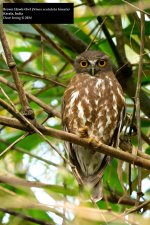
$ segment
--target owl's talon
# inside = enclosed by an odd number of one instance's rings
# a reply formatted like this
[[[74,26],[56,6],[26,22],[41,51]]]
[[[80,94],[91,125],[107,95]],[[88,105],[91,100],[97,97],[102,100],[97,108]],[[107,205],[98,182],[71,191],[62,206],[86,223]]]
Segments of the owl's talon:
[[[86,125],[85,127],[79,128],[79,135],[81,138],[85,138],[88,137],[88,127]]]
[[[88,143],[91,144],[89,143],[93,144],[96,144],[97,146],[98,142],[95,137],[90,137],[88,138],[87,139]]]
[[[96,145],[97,146],[99,142],[98,143],[98,139],[97,141],[95,137],[90,137],[86,139],[89,145],[94,147]],[[95,153],[94,149],[93,151],[93,155]],[[92,150],[91,151],[92,153]]]
[[[95,142],[95,139],[93,137],[89,137],[88,139],[87,137],[87,140],[89,144]]]

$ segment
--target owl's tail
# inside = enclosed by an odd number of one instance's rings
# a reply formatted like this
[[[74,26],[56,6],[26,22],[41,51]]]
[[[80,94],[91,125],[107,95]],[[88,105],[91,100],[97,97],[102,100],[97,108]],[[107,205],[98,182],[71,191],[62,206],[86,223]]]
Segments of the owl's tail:
[[[103,180],[101,180],[103,179],[99,180],[97,184],[92,188],[92,198],[94,201],[98,201],[102,199],[103,195]]]

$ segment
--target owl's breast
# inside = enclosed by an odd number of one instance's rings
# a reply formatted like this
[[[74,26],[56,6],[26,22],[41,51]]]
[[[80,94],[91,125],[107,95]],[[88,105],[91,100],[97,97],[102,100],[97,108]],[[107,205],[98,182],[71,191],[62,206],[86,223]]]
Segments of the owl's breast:
[[[104,79],[92,77],[88,75],[81,76],[76,76],[72,83],[66,91],[64,97],[65,105],[64,109],[65,113],[64,112],[65,117],[64,119],[69,131],[78,135],[80,135],[80,128],[88,127],[87,132],[88,137],[94,137],[95,139],[103,141],[105,143],[109,144],[110,141],[118,124],[119,117],[121,105],[123,105],[124,98],[122,94],[122,91],[119,85],[113,82],[109,77]]]

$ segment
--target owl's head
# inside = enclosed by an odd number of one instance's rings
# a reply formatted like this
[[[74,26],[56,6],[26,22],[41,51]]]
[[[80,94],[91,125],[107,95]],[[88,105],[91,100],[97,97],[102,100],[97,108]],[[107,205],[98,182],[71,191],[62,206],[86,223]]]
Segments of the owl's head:
[[[108,56],[103,53],[99,51],[90,50],[82,53],[78,56],[77,56],[75,61],[74,63],[74,67],[77,73],[83,73],[85,72],[91,75],[92,76],[96,76],[97,73],[104,72],[112,71],[112,68],[111,63]]]

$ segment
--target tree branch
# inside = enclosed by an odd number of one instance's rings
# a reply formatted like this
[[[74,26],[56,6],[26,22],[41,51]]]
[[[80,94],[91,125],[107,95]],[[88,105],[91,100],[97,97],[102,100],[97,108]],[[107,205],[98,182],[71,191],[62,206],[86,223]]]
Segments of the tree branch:
[[[1,211],[5,213],[7,213],[13,216],[15,216],[27,221],[31,221],[30,222],[42,225],[53,225],[53,224],[48,222],[37,219],[34,218],[26,215],[19,212],[14,211],[14,210],[2,208],[0,208],[0,212]]]
[[[148,207],[150,204],[150,200],[146,201],[142,203],[141,203],[136,207],[132,208],[128,210],[127,210],[125,214],[127,214],[127,215],[131,213],[136,212],[143,208],[148,208]]]
[[[117,49],[120,56],[121,54],[122,60],[124,63],[126,62],[127,63],[126,53],[125,52],[125,48],[124,35],[122,26],[121,15],[115,15],[114,18],[115,35],[117,43]]]
[[[25,123],[24,122],[24,121],[22,117],[21,118],[20,114],[18,114],[16,110],[15,111],[14,107],[10,106],[7,102],[0,98],[0,105],[5,109],[16,118],[21,122]]]
[[[100,142],[99,144],[91,143],[89,143],[87,139],[81,138],[76,135],[59,130],[51,128],[48,128],[37,124],[36,130],[37,129],[38,129],[40,133],[50,136],[76,144],[83,146],[87,148],[90,148],[98,152],[103,153],[110,156],[117,158],[130,163],[141,167],[146,169],[150,169],[150,160],[137,156],[130,154],[130,153],[119,150],[116,149],[110,146],[108,146]],[[29,127],[22,124],[16,119],[10,119],[6,117],[0,116],[0,124],[18,129],[27,131],[30,130]]]
[[[117,1],[115,5],[112,4],[111,7],[108,5],[103,6],[101,5],[93,6],[93,9],[95,13],[95,15],[102,15],[100,16],[113,15],[113,16],[115,15],[130,14],[135,12],[136,11],[144,12],[144,13],[148,15],[146,16],[150,16],[149,12],[146,11],[148,9],[150,8],[150,3],[148,1],[144,0],[142,2],[142,8],[141,6],[141,2],[140,0],[133,3],[132,4],[126,1],[123,0],[121,1],[127,3],[125,4],[117,4]],[[92,3],[90,4],[92,4],[93,0],[89,0],[87,1]],[[145,11],[143,11],[144,8],[145,10]]]
[[[7,40],[3,29],[3,25],[1,23],[0,26],[0,37],[1,41],[5,54],[8,66],[11,72],[17,89],[19,96],[22,107],[23,114],[30,119],[34,119],[34,113],[32,109],[30,107],[23,88],[22,85],[22,84],[17,71],[16,64],[12,56]]]
[[[109,195],[106,195],[106,199],[104,198],[101,200],[105,201],[107,198],[107,202],[108,200],[109,202],[118,204],[125,205],[135,206],[136,202],[136,199],[133,199],[129,197],[122,197],[122,196],[115,193],[113,193]],[[147,201],[142,202],[141,200],[140,205],[141,207],[139,208],[150,209],[150,202],[148,205]]]
[[[87,47],[86,43],[72,33],[66,28],[62,25],[56,24],[43,24],[43,28],[44,27],[56,36],[58,36],[62,41],[63,39],[64,43],[68,43],[69,44],[68,46],[74,50],[72,51],[75,51],[79,53],[84,52]]]
[[[43,50],[39,49],[38,50],[31,54],[31,56],[25,61],[18,66],[19,69],[21,69],[27,65],[29,63],[40,56],[42,51]]]
[[[66,193],[64,194],[68,193],[69,196],[76,196],[78,194],[78,190],[76,189],[71,188],[67,188],[67,190],[64,190],[64,187],[60,185],[55,185],[44,183],[37,181],[28,181],[24,179],[17,177],[16,176],[5,173],[2,173],[1,171],[0,176],[0,182],[3,183],[11,185],[17,187],[17,186],[21,186],[30,188],[32,187],[41,188],[45,188],[50,189],[50,190],[55,192],[55,189],[58,193],[59,192],[63,194]]]
[[[0,157],[6,153],[12,148],[13,148],[14,144],[15,146],[16,144],[27,136],[28,136],[29,132],[26,132],[26,133],[21,136],[22,137],[17,138],[17,140],[16,140],[11,144],[3,151],[0,153]],[[1,139],[0,138],[0,140],[1,140]]]
[[[66,60],[72,64],[73,64],[73,60],[59,47],[56,43],[52,41],[48,35],[43,31],[42,30],[39,25],[35,24],[32,24],[33,27],[45,40],[59,52]]]
[[[59,112],[54,109],[49,105],[48,105],[35,96],[26,92],[25,91],[26,96],[31,100],[35,102],[37,104],[42,108],[43,108],[45,112],[46,112],[50,115],[57,116],[55,117],[61,118],[61,116],[60,112]],[[16,88],[14,84],[10,82],[6,79],[2,77],[0,77],[0,82],[6,85],[11,88],[11,89],[16,90]]]
[[[127,79],[122,75],[122,79],[120,76],[119,81],[122,86],[124,90],[127,94],[132,100],[133,102],[135,94],[136,90],[136,84],[134,82],[133,78],[131,77]],[[146,116],[150,118],[150,100],[143,90],[141,90],[140,95],[140,102],[141,110],[143,111]]]

